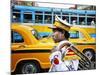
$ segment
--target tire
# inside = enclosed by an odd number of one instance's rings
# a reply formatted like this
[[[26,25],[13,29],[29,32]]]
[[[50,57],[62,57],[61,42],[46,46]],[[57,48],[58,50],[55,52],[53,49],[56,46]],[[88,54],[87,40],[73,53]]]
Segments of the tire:
[[[88,50],[84,50],[83,52],[86,56],[86,58],[87,56],[89,60],[94,61],[95,61],[95,52],[92,50],[86,49]]]
[[[36,64],[38,63],[32,62],[25,62],[21,64],[18,69],[20,74],[29,74],[38,73],[40,70],[38,65]]]

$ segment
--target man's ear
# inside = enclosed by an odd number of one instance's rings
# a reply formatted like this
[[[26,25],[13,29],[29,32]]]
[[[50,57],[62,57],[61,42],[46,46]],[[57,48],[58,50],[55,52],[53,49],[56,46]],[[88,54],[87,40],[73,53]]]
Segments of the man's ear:
[[[62,31],[64,38],[65,36],[65,31],[63,29],[63,33]]]
[[[63,30],[63,34],[65,34],[65,30]]]

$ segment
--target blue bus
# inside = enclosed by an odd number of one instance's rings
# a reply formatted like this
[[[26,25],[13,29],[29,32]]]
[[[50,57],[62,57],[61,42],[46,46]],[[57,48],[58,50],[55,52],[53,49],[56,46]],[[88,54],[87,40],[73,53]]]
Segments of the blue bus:
[[[18,5],[14,5],[12,8],[12,14],[11,12],[12,16],[12,22],[27,23],[42,24],[53,24],[55,19],[55,15],[57,15],[61,18],[64,19],[71,24],[80,25],[91,25],[92,22],[95,26],[96,20],[96,11],[94,10],[85,10],[73,9],[57,8],[41,7],[26,6]]]

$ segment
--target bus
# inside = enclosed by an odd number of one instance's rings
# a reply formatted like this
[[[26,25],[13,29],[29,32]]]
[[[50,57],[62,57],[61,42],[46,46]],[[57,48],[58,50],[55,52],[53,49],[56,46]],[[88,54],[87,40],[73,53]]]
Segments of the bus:
[[[11,12],[12,10],[11,17],[12,15],[11,21],[13,22],[22,23],[26,23],[39,24],[43,24],[47,25],[48,24],[53,24],[55,19],[55,15],[58,15],[60,18],[65,19],[66,19],[67,22],[74,25],[74,24],[77,25],[86,25],[90,26],[93,25],[93,27],[96,23],[96,11],[94,10],[87,10],[75,9],[59,8],[43,7],[28,6],[18,5],[14,5],[13,7],[12,5],[12,8]]]

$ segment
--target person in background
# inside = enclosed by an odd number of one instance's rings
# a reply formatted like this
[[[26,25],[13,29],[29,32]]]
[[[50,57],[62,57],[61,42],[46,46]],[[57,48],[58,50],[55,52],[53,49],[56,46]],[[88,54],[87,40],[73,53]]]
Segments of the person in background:
[[[85,21],[83,20],[81,23],[81,25],[85,25]]]
[[[63,21],[67,22],[67,19],[64,15],[62,19],[63,19]]]
[[[72,22],[73,25],[76,25],[76,21],[77,22],[75,18]]]
[[[91,22],[91,25],[95,25],[95,23],[94,18]]]
[[[13,15],[12,19],[13,17],[12,21],[13,19],[13,22],[17,22],[17,19],[15,15]]]

